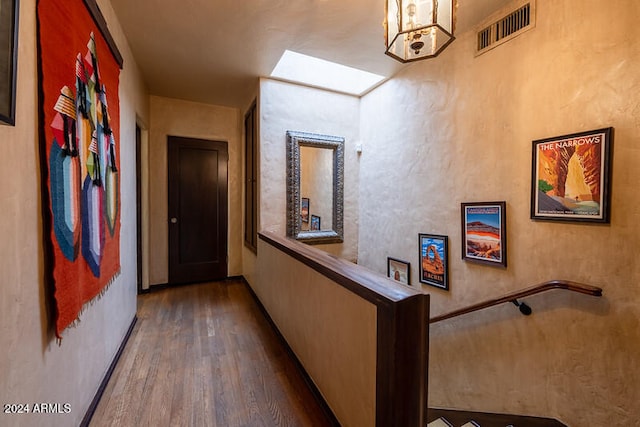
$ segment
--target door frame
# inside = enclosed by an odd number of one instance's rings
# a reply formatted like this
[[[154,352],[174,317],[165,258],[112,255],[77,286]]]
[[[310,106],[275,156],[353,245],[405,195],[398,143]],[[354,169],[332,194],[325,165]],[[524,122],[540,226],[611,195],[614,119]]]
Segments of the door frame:
[[[135,129],[136,149],[136,249],[136,276],[137,290],[138,294],[143,293],[143,254],[142,221],[142,146],[142,128],[136,123]]]

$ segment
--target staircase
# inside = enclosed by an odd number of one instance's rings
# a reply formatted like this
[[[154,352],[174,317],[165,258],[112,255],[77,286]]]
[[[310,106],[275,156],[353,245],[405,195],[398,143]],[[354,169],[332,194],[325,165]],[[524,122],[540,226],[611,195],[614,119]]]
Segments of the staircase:
[[[428,424],[428,427],[453,427],[453,424],[451,424],[444,418],[438,418]],[[481,427],[479,424],[474,421],[470,421],[465,424],[460,427]]]
[[[487,413],[435,408],[428,408],[427,417],[428,427],[568,427],[556,419],[516,415]],[[429,324],[431,324],[492,307],[504,303],[513,303],[518,307],[523,315],[529,315],[533,312],[530,307],[524,303],[517,301],[526,297],[553,290],[564,290],[597,297],[602,297],[602,288],[565,280],[551,280],[492,299],[430,318]]]
[[[504,414],[497,414],[477,412],[453,410],[434,408],[429,408],[428,413],[428,427],[567,427],[566,425],[554,419]]]

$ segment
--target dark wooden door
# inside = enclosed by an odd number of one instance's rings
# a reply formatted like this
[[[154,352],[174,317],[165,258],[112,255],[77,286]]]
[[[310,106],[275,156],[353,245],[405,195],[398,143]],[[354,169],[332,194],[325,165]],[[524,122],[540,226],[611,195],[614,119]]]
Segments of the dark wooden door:
[[[227,278],[227,180],[228,154],[226,142],[168,136],[169,222],[169,284],[207,281]]]

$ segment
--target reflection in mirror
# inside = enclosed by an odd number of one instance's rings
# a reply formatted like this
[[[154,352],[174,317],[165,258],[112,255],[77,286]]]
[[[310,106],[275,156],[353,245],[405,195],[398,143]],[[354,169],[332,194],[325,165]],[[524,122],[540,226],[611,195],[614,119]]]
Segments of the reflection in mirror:
[[[287,131],[287,236],[309,243],[334,243],[343,241],[343,187],[344,165],[344,139],[340,137],[299,132]]]
[[[302,145],[300,148],[300,194],[302,198],[306,198],[313,202],[313,206],[309,205],[309,214],[320,218],[320,230],[331,230],[333,222],[332,218],[333,214],[333,175],[332,171],[333,165],[333,150],[311,146],[306,146]],[[302,231],[308,231],[311,227],[311,222],[302,222]]]

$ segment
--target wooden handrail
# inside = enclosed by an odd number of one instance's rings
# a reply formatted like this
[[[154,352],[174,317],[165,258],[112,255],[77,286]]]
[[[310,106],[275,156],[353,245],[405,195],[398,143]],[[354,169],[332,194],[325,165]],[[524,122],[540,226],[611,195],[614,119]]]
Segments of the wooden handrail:
[[[597,297],[602,296],[602,289],[597,287],[570,281],[560,280],[552,280],[527,288],[507,294],[501,297],[489,300],[431,318],[428,323],[432,324],[444,320],[487,308],[504,303],[517,301],[518,299],[544,292],[556,289],[561,289]]]

